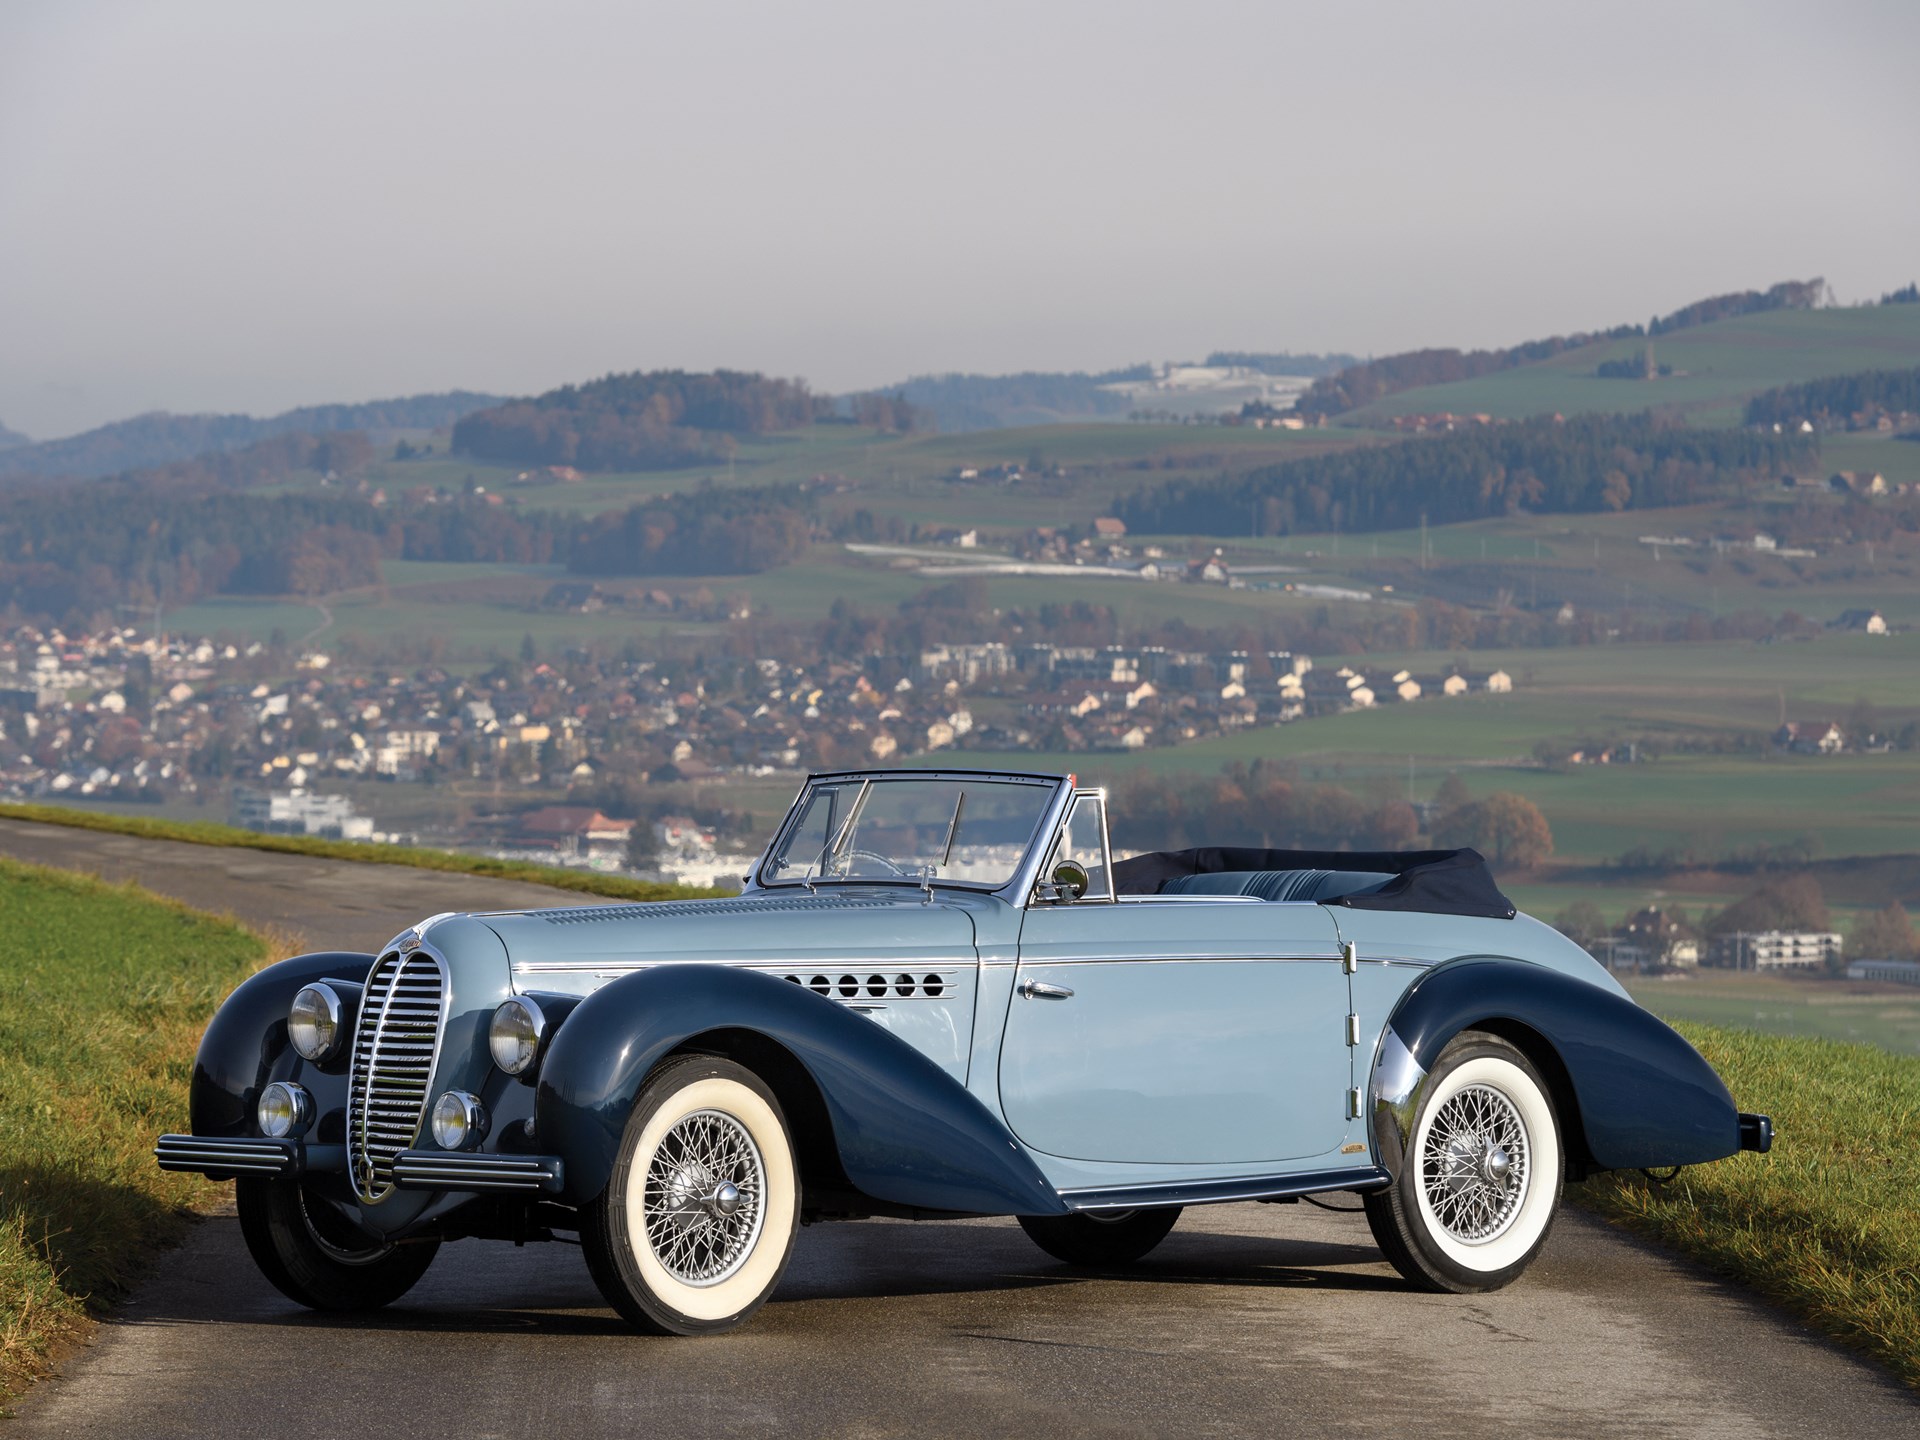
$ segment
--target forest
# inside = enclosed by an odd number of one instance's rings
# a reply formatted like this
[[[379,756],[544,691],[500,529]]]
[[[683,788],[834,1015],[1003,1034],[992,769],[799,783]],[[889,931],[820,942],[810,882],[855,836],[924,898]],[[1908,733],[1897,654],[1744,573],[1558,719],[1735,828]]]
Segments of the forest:
[[[813,395],[802,381],[774,379],[760,374],[722,370],[708,373],[667,370],[613,374],[583,385],[569,385],[529,399],[516,400],[468,415],[453,426],[454,451],[488,461],[532,465],[568,465],[599,471],[638,471],[687,467],[725,459],[738,439],[798,428],[834,414],[831,398]]]
[[[1586,416],[1563,420],[1539,419],[1286,462],[1214,481],[1172,481],[1116,499],[1114,511],[1134,533],[1272,536],[1325,531],[1358,532],[1450,523],[1504,514],[1614,511],[1687,504],[1774,480],[1783,472],[1812,463],[1817,453],[1809,437],[1667,427],[1647,417]]]
[[[1795,424],[1805,420],[1822,429],[1844,424],[1854,415],[1920,414],[1920,368],[1898,370],[1873,370],[1783,386],[1754,397],[1747,406],[1745,421],[1750,425]]]

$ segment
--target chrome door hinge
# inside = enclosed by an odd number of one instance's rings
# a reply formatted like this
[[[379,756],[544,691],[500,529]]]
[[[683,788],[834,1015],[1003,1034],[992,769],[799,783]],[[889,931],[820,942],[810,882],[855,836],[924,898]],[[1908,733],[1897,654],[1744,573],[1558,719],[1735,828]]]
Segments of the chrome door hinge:
[[[1360,1043],[1360,1017],[1355,1013],[1349,1013],[1346,1017],[1346,1044],[1350,1047],[1357,1047]]]
[[[1355,1087],[1347,1090],[1347,1119],[1359,1119],[1362,1114],[1362,1089]]]
[[[1350,975],[1357,972],[1358,961],[1357,942],[1347,940],[1342,947],[1343,972]]]

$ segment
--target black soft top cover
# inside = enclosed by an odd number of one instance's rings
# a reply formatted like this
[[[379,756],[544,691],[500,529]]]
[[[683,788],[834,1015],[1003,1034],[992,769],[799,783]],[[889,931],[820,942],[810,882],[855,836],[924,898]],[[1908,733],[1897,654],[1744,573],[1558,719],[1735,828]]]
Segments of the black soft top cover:
[[[1113,865],[1118,894],[1158,894],[1167,881],[1180,876],[1221,872],[1310,869],[1385,872],[1394,878],[1368,892],[1340,896],[1323,903],[1363,909],[1419,912],[1510,919],[1517,909],[1495,884],[1483,857],[1473,849],[1389,852],[1318,852],[1232,847],[1206,847],[1173,852],[1149,852]]]

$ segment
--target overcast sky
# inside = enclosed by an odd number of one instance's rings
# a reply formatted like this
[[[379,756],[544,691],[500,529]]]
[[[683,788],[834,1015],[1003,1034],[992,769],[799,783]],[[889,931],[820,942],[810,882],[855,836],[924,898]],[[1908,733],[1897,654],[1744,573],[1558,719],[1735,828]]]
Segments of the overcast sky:
[[[1385,352],[1429,344],[1493,344],[1644,317],[1711,293],[1824,274],[1843,299],[1869,298],[1919,276],[1920,5],[1892,3],[1276,3],[701,3],[110,3],[9,0],[0,5],[0,421],[44,439],[151,408],[248,412],[459,387],[523,393],[620,368],[737,366],[851,390],[926,371],[1076,368],[1200,356],[1214,347]]]

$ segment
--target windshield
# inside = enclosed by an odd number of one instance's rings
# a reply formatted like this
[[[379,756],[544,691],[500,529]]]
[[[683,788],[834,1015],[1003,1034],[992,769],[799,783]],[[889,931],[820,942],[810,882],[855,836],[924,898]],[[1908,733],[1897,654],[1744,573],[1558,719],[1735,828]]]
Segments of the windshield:
[[[996,888],[1012,880],[1057,789],[1056,782],[995,777],[874,776],[833,778],[812,783],[797,804],[794,816],[762,872],[763,884],[858,880],[956,883]]]

